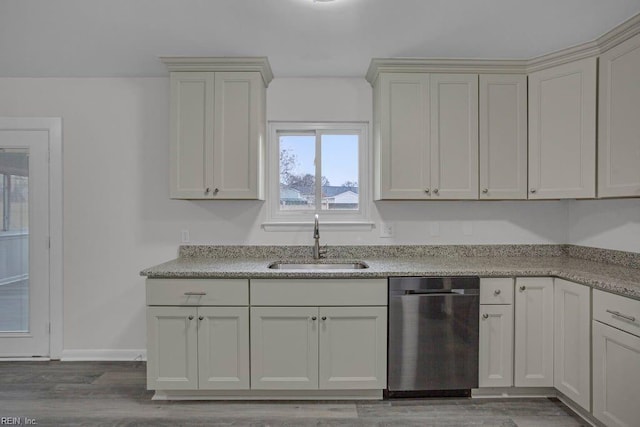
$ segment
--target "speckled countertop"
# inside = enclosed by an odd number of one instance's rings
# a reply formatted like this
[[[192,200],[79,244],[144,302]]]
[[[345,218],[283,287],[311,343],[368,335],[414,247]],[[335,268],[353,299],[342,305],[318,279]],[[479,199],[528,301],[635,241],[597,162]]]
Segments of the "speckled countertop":
[[[584,284],[588,286],[640,300],[640,269],[626,266],[580,258],[568,255],[566,246],[550,246],[543,251],[537,251],[535,256],[524,256],[521,252],[516,256],[504,256],[504,251],[498,255],[478,256],[426,256],[344,257],[328,259],[320,262],[359,261],[366,263],[370,268],[357,270],[324,270],[314,269],[306,270],[268,269],[269,263],[276,261],[303,262],[314,262],[306,257],[242,257],[237,255],[222,257],[193,253],[183,254],[174,260],[143,270],[140,274],[151,278],[351,278],[385,278],[391,276],[437,276],[476,275],[482,277],[504,277],[553,276]],[[370,252],[361,255],[374,255]]]

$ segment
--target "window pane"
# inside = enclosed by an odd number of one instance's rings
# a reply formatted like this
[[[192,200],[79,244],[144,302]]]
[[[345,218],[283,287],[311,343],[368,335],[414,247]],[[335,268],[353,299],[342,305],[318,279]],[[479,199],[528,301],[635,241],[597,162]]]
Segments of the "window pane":
[[[29,171],[28,152],[23,150],[0,151],[0,194],[2,218],[2,230],[0,234],[0,332],[12,333],[29,331],[29,255],[28,190]]]
[[[280,182],[280,210],[315,210],[315,135],[279,135]]]
[[[321,139],[322,175],[322,210],[357,210],[359,206],[358,178],[359,174],[358,167],[358,135],[322,135]]]
[[[9,217],[9,231],[26,231],[28,228],[28,176],[12,176],[9,196],[9,204],[10,208]]]

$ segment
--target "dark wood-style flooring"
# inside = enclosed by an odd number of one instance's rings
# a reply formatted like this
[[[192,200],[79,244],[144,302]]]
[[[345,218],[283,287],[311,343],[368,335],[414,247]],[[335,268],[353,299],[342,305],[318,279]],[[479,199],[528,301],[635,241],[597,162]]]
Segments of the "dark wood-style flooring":
[[[0,417],[17,417],[26,426],[25,417],[36,421],[38,426],[294,426],[445,426],[560,427],[587,425],[557,399],[464,399],[452,398],[373,401],[272,402],[168,402],[151,400],[152,392],[145,390],[145,364],[141,362],[0,362]]]

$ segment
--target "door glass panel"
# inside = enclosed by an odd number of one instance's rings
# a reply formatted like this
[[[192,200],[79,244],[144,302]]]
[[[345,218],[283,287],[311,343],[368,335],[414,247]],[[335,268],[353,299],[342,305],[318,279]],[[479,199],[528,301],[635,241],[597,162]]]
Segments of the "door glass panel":
[[[28,149],[1,149],[0,154],[0,213],[2,217],[0,235],[0,332],[29,332],[29,326],[29,166],[29,154]]]

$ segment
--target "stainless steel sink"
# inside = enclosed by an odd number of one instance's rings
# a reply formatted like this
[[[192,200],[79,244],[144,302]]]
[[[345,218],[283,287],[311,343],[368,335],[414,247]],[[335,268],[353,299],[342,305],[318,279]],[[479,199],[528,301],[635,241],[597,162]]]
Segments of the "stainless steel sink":
[[[333,262],[311,263],[280,262],[273,262],[267,267],[271,269],[283,269],[306,270],[323,270],[346,269],[352,270],[369,268],[369,266],[362,262]]]

